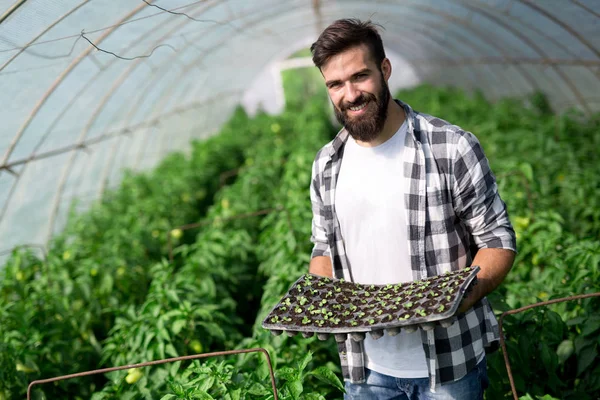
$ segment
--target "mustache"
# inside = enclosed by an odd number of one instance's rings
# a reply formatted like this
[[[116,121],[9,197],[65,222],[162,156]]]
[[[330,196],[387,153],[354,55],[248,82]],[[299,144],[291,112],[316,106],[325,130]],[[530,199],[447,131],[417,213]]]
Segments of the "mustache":
[[[351,107],[355,107],[360,105],[369,101],[375,101],[376,99],[374,95],[370,94],[361,94],[355,101],[351,102],[343,103],[341,106],[341,111],[346,111]]]

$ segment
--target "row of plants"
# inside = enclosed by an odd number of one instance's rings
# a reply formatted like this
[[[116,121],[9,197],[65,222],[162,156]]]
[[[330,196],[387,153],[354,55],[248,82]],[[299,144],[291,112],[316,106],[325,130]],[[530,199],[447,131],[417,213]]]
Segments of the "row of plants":
[[[72,217],[66,231],[54,240],[45,261],[17,250],[0,273],[0,398],[22,398],[28,381],[97,368],[225,349],[262,347],[268,350],[275,366],[279,399],[341,399],[342,386],[334,341],[271,335],[260,323],[309,265],[311,208],[308,193],[312,160],[317,150],[335,135],[319,75],[313,69],[284,74],[287,108],[283,115],[248,117],[239,109],[218,136],[192,144],[190,155],[172,154],[151,173],[126,175],[121,186],[86,213]],[[476,133],[489,157],[518,236],[519,256],[506,282],[490,298],[497,312],[553,298],[598,291],[600,219],[598,167],[593,162],[600,140],[599,120],[574,114],[554,115],[541,95],[524,102],[513,99],[491,104],[480,95],[425,86],[396,95],[417,109],[446,119]],[[600,326],[599,301],[590,299],[540,309],[506,318],[505,330],[518,393],[533,398],[545,395],[559,398],[594,399],[600,392],[598,351]],[[188,399],[195,398],[272,399],[267,365],[263,357],[250,355],[149,367],[41,386],[36,392],[38,398],[136,399],[141,398]],[[510,387],[499,351],[488,358],[492,384],[487,399],[505,399]],[[172,262],[169,257],[168,240],[175,245]],[[188,230],[181,227],[197,221],[200,225]]]

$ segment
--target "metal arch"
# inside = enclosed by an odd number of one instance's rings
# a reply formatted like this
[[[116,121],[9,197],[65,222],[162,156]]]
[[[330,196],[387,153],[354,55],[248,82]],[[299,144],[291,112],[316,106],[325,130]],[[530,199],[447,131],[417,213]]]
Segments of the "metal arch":
[[[404,32],[416,32],[421,34],[425,36],[429,39],[434,43],[439,45],[439,42],[429,32],[421,30],[410,29],[409,31],[401,30],[399,31]],[[415,71],[417,71],[420,69],[412,62],[416,60],[408,58],[404,60],[409,62]],[[467,47],[474,49],[477,53],[478,47],[469,41],[467,40],[464,42],[469,45]],[[402,41],[395,41],[395,43],[405,45],[409,43]],[[493,70],[488,67],[490,75],[495,75]],[[433,24],[429,24],[429,26],[442,26],[438,23]],[[452,62],[452,58],[444,59],[450,63]],[[457,51],[457,48],[450,46],[453,51]],[[450,32],[454,35],[459,36],[456,32]],[[477,75],[478,75],[480,71],[474,70]],[[398,31],[398,29],[394,28],[393,31]],[[298,29],[298,26],[293,27]],[[413,17],[411,16],[411,22]],[[397,37],[399,35],[393,35]]]
[[[27,1],[28,0],[18,0],[10,7],[0,16],[0,24],[4,22],[11,15]]]
[[[200,61],[213,51],[219,48],[220,45],[241,32],[237,31],[230,36],[226,37],[219,41],[214,43],[211,47],[203,50],[202,54],[191,62],[184,66],[183,73],[195,67],[199,61]],[[177,85],[171,85],[166,88],[158,98],[161,99],[154,108],[157,112],[153,113],[156,114],[160,110],[170,97],[174,89],[178,87]],[[145,95],[152,87],[148,84],[145,88],[144,93],[139,96],[136,104],[131,107],[130,112],[131,116],[127,118],[132,118],[133,113],[139,111],[134,107],[138,106],[145,96]],[[251,22],[245,24],[241,27],[250,27],[261,21],[265,18],[263,14]],[[165,61],[161,66],[156,68],[161,68],[171,62],[172,62],[172,59]],[[270,15],[276,15],[280,14],[280,11],[276,11],[269,14]],[[110,173],[110,169],[107,173],[107,177]],[[300,8],[303,6],[296,6],[296,8]],[[243,17],[246,17],[250,14],[248,14]],[[285,9],[289,9],[289,7]]]
[[[507,61],[507,65],[511,65],[508,61],[510,56],[502,46],[492,40],[483,32],[482,32],[468,20],[456,16],[436,9],[420,5],[413,6],[413,7],[427,12],[439,15],[452,22],[463,24],[463,26],[467,28],[475,34],[477,34],[479,38],[495,49],[501,54],[503,59]],[[539,88],[534,78],[524,69],[517,65],[513,66],[518,70],[526,82],[528,82],[531,87],[538,90]]]
[[[455,31],[445,31],[444,34],[454,36],[463,41],[466,45],[477,53],[481,51],[480,45],[473,43],[468,36],[459,33]],[[442,63],[445,63],[452,66],[453,65],[457,66],[462,65],[469,65],[463,62],[466,58],[466,57],[456,60],[449,60],[444,58],[438,60]],[[439,21],[435,23],[428,23],[427,27],[444,27]],[[416,59],[411,59],[413,62],[421,64],[423,62],[427,62],[431,59],[427,58],[422,60]],[[490,75],[497,75],[490,65],[486,65]],[[412,15],[409,20],[410,22],[414,21],[416,16]],[[473,69],[475,74],[479,75],[478,69]],[[513,87],[513,83],[508,80],[510,86]]]
[[[498,47],[496,46],[495,46],[492,44],[493,47]],[[535,85],[531,85],[534,87],[535,87]],[[461,19],[461,21],[462,21],[462,20]],[[501,50],[501,49],[500,48],[500,50]]]
[[[546,54],[533,42],[519,31],[506,24],[506,23],[496,16],[483,9],[475,7],[469,4],[464,4],[464,0],[455,0],[461,2],[464,7],[474,12],[486,17],[505,29],[520,39],[523,43],[527,45],[534,51],[543,58],[547,58]],[[550,67],[563,79],[564,83],[568,86],[579,101],[586,112],[589,114],[591,111],[580,92],[574,85],[566,74],[556,66],[550,64]]]
[[[91,0],[85,0],[55,21],[31,40],[19,49],[19,51],[7,60],[4,64],[0,66],[0,72],[7,66],[16,58],[26,50],[29,46],[46,33],[53,28],[59,23],[76,11],[84,5],[88,3]],[[2,20],[0,17],[0,24]]]
[[[130,121],[137,111],[137,108],[144,99],[146,94],[153,87],[149,83],[145,88],[143,94],[138,97],[136,104],[132,105],[129,112],[126,117],[126,121]],[[112,168],[113,161],[106,163],[106,167],[103,171],[101,178],[101,184],[99,192],[100,196],[108,182],[108,178]],[[167,59],[159,66],[155,67],[155,71],[163,67],[163,66],[171,64],[177,56]],[[116,156],[116,151],[111,152],[110,160],[114,160]],[[219,46],[223,41],[209,49],[208,53]],[[190,47],[194,47],[192,43],[188,43],[188,45],[183,48],[184,50]],[[139,161],[139,157],[141,156],[141,150],[136,158],[136,166]],[[115,149],[119,144],[117,140],[112,148]],[[192,66],[196,66],[198,58],[196,58]],[[164,104],[164,100],[163,100],[160,105]],[[183,50],[180,55],[184,54]],[[159,109],[162,107],[154,107]],[[203,55],[207,54],[205,51]],[[236,33],[240,33],[238,30]],[[164,95],[160,97],[164,98]]]
[[[483,32],[482,32],[468,20],[440,10],[419,4],[403,4],[404,7],[423,11],[427,13],[438,15],[444,19],[453,23],[461,24],[462,26],[466,28],[491,47],[497,50],[506,61],[507,65],[510,65],[517,69],[525,81],[534,89],[539,89],[537,83],[529,73],[519,65],[513,65],[508,62],[510,58],[504,49],[497,43],[492,40]],[[378,0],[377,3],[383,3],[395,5],[397,3]]]
[[[55,118],[52,124],[48,129],[49,132],[59,121],[78,98],[78,96],[86,90],[93,81],[91,78],[88,82],[69,103],[63,110],[57,118]],[[63,73],[60,81],[54,83],[51,90],[47,92],[43,101],[47,98],[58,85],[67,75],[90,51],[86,50],[75,60],[67,67],[66,71],[68,70],[67,74]],[[108,32],[99,39],[98,43],[104,39],[117,28],[118,28],[120,24],[134,15],[147,5],[144,4],[137,7],[123,18],[116,24],[108,30]],[[11,188],[8,196],[5,201],[4,205],[0,211],[0,222],[1,222],[8,208],[12,196],[17,187],[18,179],[16,179]],[[14,140],[8,150],[4,160],[0,165],[5,165],[12,150],[25,130],[26,126],[20,130],[20,132]],[[44,103],[43,102],[31,113],[27,126]],[[72,10],[52,25],[56,24],[70,14],[74,10]],[[75,9],[77,9],[90,0],[87,0]],[[116,60],[111,60],[111,64],[117,61]],[[37,145],[34,151],[39,147]],[[101,70],[96,76],[102,72]],[[25,164],[24,170],[27,166]]]
[[[54,229],[56,218],[60,204],[60,200],[70,172],[69,168],[65,168],[60,180],[58,190],[53,202],[53,207],[51,213],[47,236],[48,240],[50,238]],[[97,108],[93,118],[89,121],[83,134],[85,135],[93,123],[93,119],[99,114],[102,108],[106,105],[106,101],[102,101],[100,106]],[[107,101],[118,86],[115,82],[112,89],[104,96]],[[77,154],[73,152],[68,162],[68,166],[72,165],[76,155]],[[162,64],[167,64],[172,62],[173,57],[169,58]],[[124,73],[117,82],[124,80],[127,76]],[[126,72],[128,73],[132,71],[134,67],[132,67]],[[189,23],[189,21],[185,21],[182,25]],[[140,100],[144,98],[144,96],[140,96]],[[238,30],[234,30],[238,33]],[[204,32],[199,33],[203,34]]]
[[[56,79],[35,106],[28,117],[22,125],[10,144],[5,154],[0,162],[0,165],[6,164],[16,145],[31,122],[45,103],[49,97],[77,65],[89,54],[94,50],[94,47],[90,46],[74,59],[71,63]],[[108,29],[96,40],[96,44],[99,44],[114,31],[119,27],[119,23],[125,21],[147,6],[147,4],[143,2],[136,7],[119,20],[116,26]]]
[[[19,55],[22,54],[29,45],[34,42],[67,17],[91,0],[84,0],[84,1],[54,22],[46,29],[40,33],[33,39],[20,49],[19,52],[12,57],[0,67],[0,72]],[[47,130],[47,133],[51,131],[57,123],[78,98],[88,87],[91,83],[91,79],[72,99],[68,104],[54,120]],[[19,178],[17,177],[11,187],[10,191],[0,212],[0,222],[2,221],[10,203],[13,194],[16,189]],[[33,156],[44,140],[44,137],[33,149],[31,156]],[[20,171],[20,175],[22,175],[27,167],[27,164],[25,164],[22,171]],[[2,165],[4,165],[8,159],[8,156],[5,161]]]
[[[443,11],[418,4],[402,4],[402,6],[411,9],[423,11],[430,14],[438,15],[444,19],[453,23],[461,24],[464,27],[480,38],[481,40],[500,53],[506,61],[507,64],[512,66],[519,71],[524,80],[534,89],[539,89],[537,83],[529,73],[519,65],[513,65],[508,62],[509,56],[504,49],[495,42],[488,38],[488,37],[469,21]],[[377,3],[389,4],[398,6],[394,2],[378,0]]]
[[[48,225],[48,230],[46,236],[46,241],[49,241],[52,235],[61,200],[65,186],[71,171],[71,167],[77,156],[77,152],[73,152],[66,163],[60,178],[57,190],[53,202]],[[143,61],[139,59],[134,61],[132,65],[114,82],[112,86],[104,96],[86,124],[79,137],[78,142],[84,140],[87,136],[94,122],[109,99],[134,69]],[[190,22],[184,19],[180,24],[176,24],[175,28],[169,31],[159,39],[151,44],[150,48],[178,29]],[[216,2],[207,7],[202,8],[200,14],[211,8]],[[145,33],[139,36],[141,37],[145,36]],[[115,59],[110,65],[117,61]],[[98,76],[102,71],[95,75]]]
[[[514,14],[510,14],[510,19],[515,21],[525,26],[529,29],[535,32],[549,42],[566,53],[576,58],[578,57],[569,49],[569,47],[559,42],[551,36],[548,35],[533,25],[528,23]]]
[[[600,14],[583,4],[580,1],[576,0],[571,0],[571,2],[582,8],[588,12],[589,13],[599,18],[600,18]]]
[[[544,9],[533,3],[529,0],[516,0],[521,3],[531,8],[544,16],[560,26],[576,38],[590,50],[598,57],[600,58],[600,52],[586,39],[580,34],[574,30],[568,25]]]

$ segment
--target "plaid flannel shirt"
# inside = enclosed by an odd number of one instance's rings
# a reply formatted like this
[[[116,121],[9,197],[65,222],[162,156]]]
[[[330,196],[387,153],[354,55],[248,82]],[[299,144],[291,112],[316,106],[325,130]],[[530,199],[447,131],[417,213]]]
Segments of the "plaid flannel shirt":
[[[480,144],[474,135],[438,118],[414,111],[406,104],[396,100],[405,110],[408,125],[404,153],[404,175],[398,183],[409,189],[404,198],[408,218],[407,222],[411,265],[414,280],[458,270],[470,266],[477,249],[484,248],[502,248],[516,251],[516,239],[505,206],[498,193],[495,179]],[[470,311],[459,315],[455,323],[447,329],[437,325],[433,330],[421,332],[432,390],[439,384],[460,379],[476,366],[481,349],[496,347],[499,336],[498,324],[487,299],[483,297]],[[311,241],[315,244],[311,256],[329,256],[332,261],[334,277],[353,281],[352,271],[347,259],[339,222],[335,210],[335,192],[345,145],[349,135],[343,128],[335,138],[317,153],[313,166],[310,191],[313,215]],[[338,345],[344,379],[358,384],[365,381],[363,343],[350,339]]]

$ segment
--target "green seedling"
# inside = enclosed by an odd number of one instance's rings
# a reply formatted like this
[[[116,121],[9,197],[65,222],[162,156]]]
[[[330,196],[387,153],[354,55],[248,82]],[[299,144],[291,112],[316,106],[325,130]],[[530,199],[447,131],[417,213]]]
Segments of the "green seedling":
[[[437,310],[439,311],[437,312],[443,312],[445,308],[444,305],[440,305]]]
[[[355,311],[356,311],[358,307],[355,305],[351,305],[350,308],[350,310],[354,312]]]
[[[371,319],[367,322],[372,325],[373,324],[375,323],[375,320],[373,319]]]
[[[294,311],[298,314],[303,312],[303,309],[300,307],[296,307]]]
[[[270,321],[273,323],[275,323],[279,322],[279,317],[277,316],[273,316],[275,317],[272,317]]]
[[[353,321],[349,324],[351,324],[351,326],[357,326],[358,324],[358,322],[357,321]]]
[[[305,316],[302,320],[302,324],[310,324],[311,322],[311,320],[307,317]]]
[[[379,315],[380,315],[384,312],[381,310],[379,310],[375,312]]]

